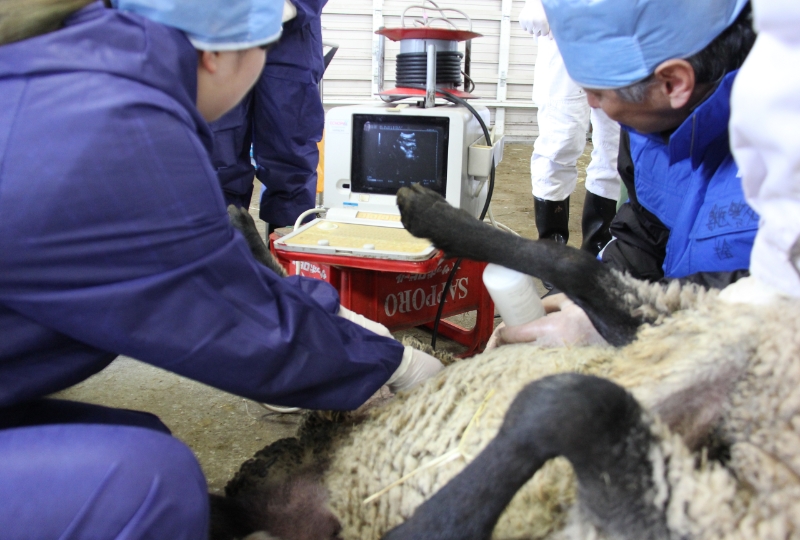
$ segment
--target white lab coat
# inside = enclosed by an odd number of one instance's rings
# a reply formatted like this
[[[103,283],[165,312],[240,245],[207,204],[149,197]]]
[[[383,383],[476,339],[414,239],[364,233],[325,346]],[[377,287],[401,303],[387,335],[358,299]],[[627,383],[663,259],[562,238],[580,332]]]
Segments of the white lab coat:
[[[583,152],[586,142],[585,137],[591,117],[593,150],[587,172],[586,187],[588,191],[606,198],[617,200],[620,194],[620,178],[617,172],[617,159],[619,143],[619,125],[599,109],[590,109],[584,92],[569,76],[555,42],[550,36],[538,37],[538,52],[534,75],[533,98],[538,107],[539,137],[535,140],[531,163],[532,194],[536,197],[560,202],[574,191],[577,180],[577,160]]]
[[[761,220],[751,256],[750,271],[755,278],[786,295],[800,297],[800,178],[800,0],[753,0],[752,5],[759,34],[754,47],[734,83],[731,101],[730,137],[734,157],[741,171],[745,196],[749,204],[759,213]]]

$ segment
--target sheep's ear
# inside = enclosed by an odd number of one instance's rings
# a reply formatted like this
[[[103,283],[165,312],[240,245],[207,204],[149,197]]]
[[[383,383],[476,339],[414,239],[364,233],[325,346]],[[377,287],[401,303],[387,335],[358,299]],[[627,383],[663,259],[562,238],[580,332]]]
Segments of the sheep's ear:
[[[733,334],[737,333],[736,325],[731,326],[728,339],[718,339],[717,354],[710,355],[691,350],[691,344],[687,344],[684,349],[674,349],[680,345],[667,342],[658,344],[671,350],[671,361],[666,363],[639,362],[645,358],[650,358],[654,353],[652,346],[637,348],[635,355],[631,357],[633,363],[618,382],[632,389],[634,395],[673,432],[679,434],[688,448],[695,450],[705,447],[712,453],[727,452],[727,443],[716,429],[730,404],[730,396],[734,394],[736,386],[744,376],[752,350]]]
[[[452,207],[438,194],[417,184],[398,191],[397,198],[404,226],[415,236],[429,239],[449,256],[495,263],[547,281],[563,292],[584,310],[599,333],[610,343],[617,346],[632,342],[639,326],[645,322],[651,322],[643,315],[635,314],[624,298],[636,292],[612,270],[595,259],[590,253],[549,241],[533,241],[504,232],[478,220],[465,211]]]
[[[271,253],[259,234],[254,220],[247,210],[243,208],[239,208],[234,205],[228,205],[227,210],[230,222],[234,228],[238,229],[244,236],[253,255],[259,262],[277,274],[283,277],[287,277],[287,272]]]

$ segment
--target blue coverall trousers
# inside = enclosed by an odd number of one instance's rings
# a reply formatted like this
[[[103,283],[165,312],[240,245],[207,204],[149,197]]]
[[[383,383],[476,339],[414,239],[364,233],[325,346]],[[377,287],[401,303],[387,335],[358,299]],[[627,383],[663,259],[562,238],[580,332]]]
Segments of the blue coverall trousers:
[[[208,500],[206,482],[198,463],[189,448],[169,434],[169,430],[153,415],[80,403],[45,399],[0,410],[0,538],[17,540],[70,539],[181,539],[204,540],[208,533]]]

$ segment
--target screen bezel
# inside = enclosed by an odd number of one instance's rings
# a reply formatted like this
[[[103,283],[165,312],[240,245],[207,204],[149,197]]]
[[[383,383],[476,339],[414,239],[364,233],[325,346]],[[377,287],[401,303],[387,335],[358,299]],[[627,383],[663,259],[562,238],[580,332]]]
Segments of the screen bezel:
[[[367,184],[366,179],[362,177],[362,172],[358,166],[363,156],[363,149],[362,138],[365,122],[371,122],[391,124],[405,123],[443,128],[444,140],[443,166],[439,180],[441,187],[437,192],[446,198],[447,188],[447,180],[449,145],[450,117],[444,116],[424,116],[373,114],[353,114],[352,127],[352,142],[350,188],[351,192],[356,193],[387,195],[393,196],[397,193],[387,193],[383,190],[373,188]]]

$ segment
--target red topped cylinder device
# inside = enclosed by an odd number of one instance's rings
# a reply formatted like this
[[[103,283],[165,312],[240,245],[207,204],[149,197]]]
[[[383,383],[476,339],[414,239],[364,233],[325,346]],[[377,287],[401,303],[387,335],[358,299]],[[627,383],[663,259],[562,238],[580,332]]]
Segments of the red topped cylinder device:
[[[476,98],[465,89],[475,86],[469,78],[468,70],[462,71],[462,60],[465,54],[459,51],[459,42],[467,41],[467,64],[469,60],[469,46],[472,39],[482,35],[470,30],[430,27],[432,26],[418,26],[378,29],[376,33],[400,44],[400,52],[396,58],[396,87],[378,93],[384,100],[391,101],[407,97],[422,96],[426,94],[426,80],[429,76],[428,67],[431,63],[427,55],[429,47],[434,46],[436,59],[434,64],[436,90],[444,90],[463,99]],[[455,27],[450,19],[443,16],[430,21],[443,21]],[[468,85],[463,89],[458,88],[464,84],[463,73]],[[436,6],[434,10],[443,11]],[[423,24],[430,22],[425,18]]]

